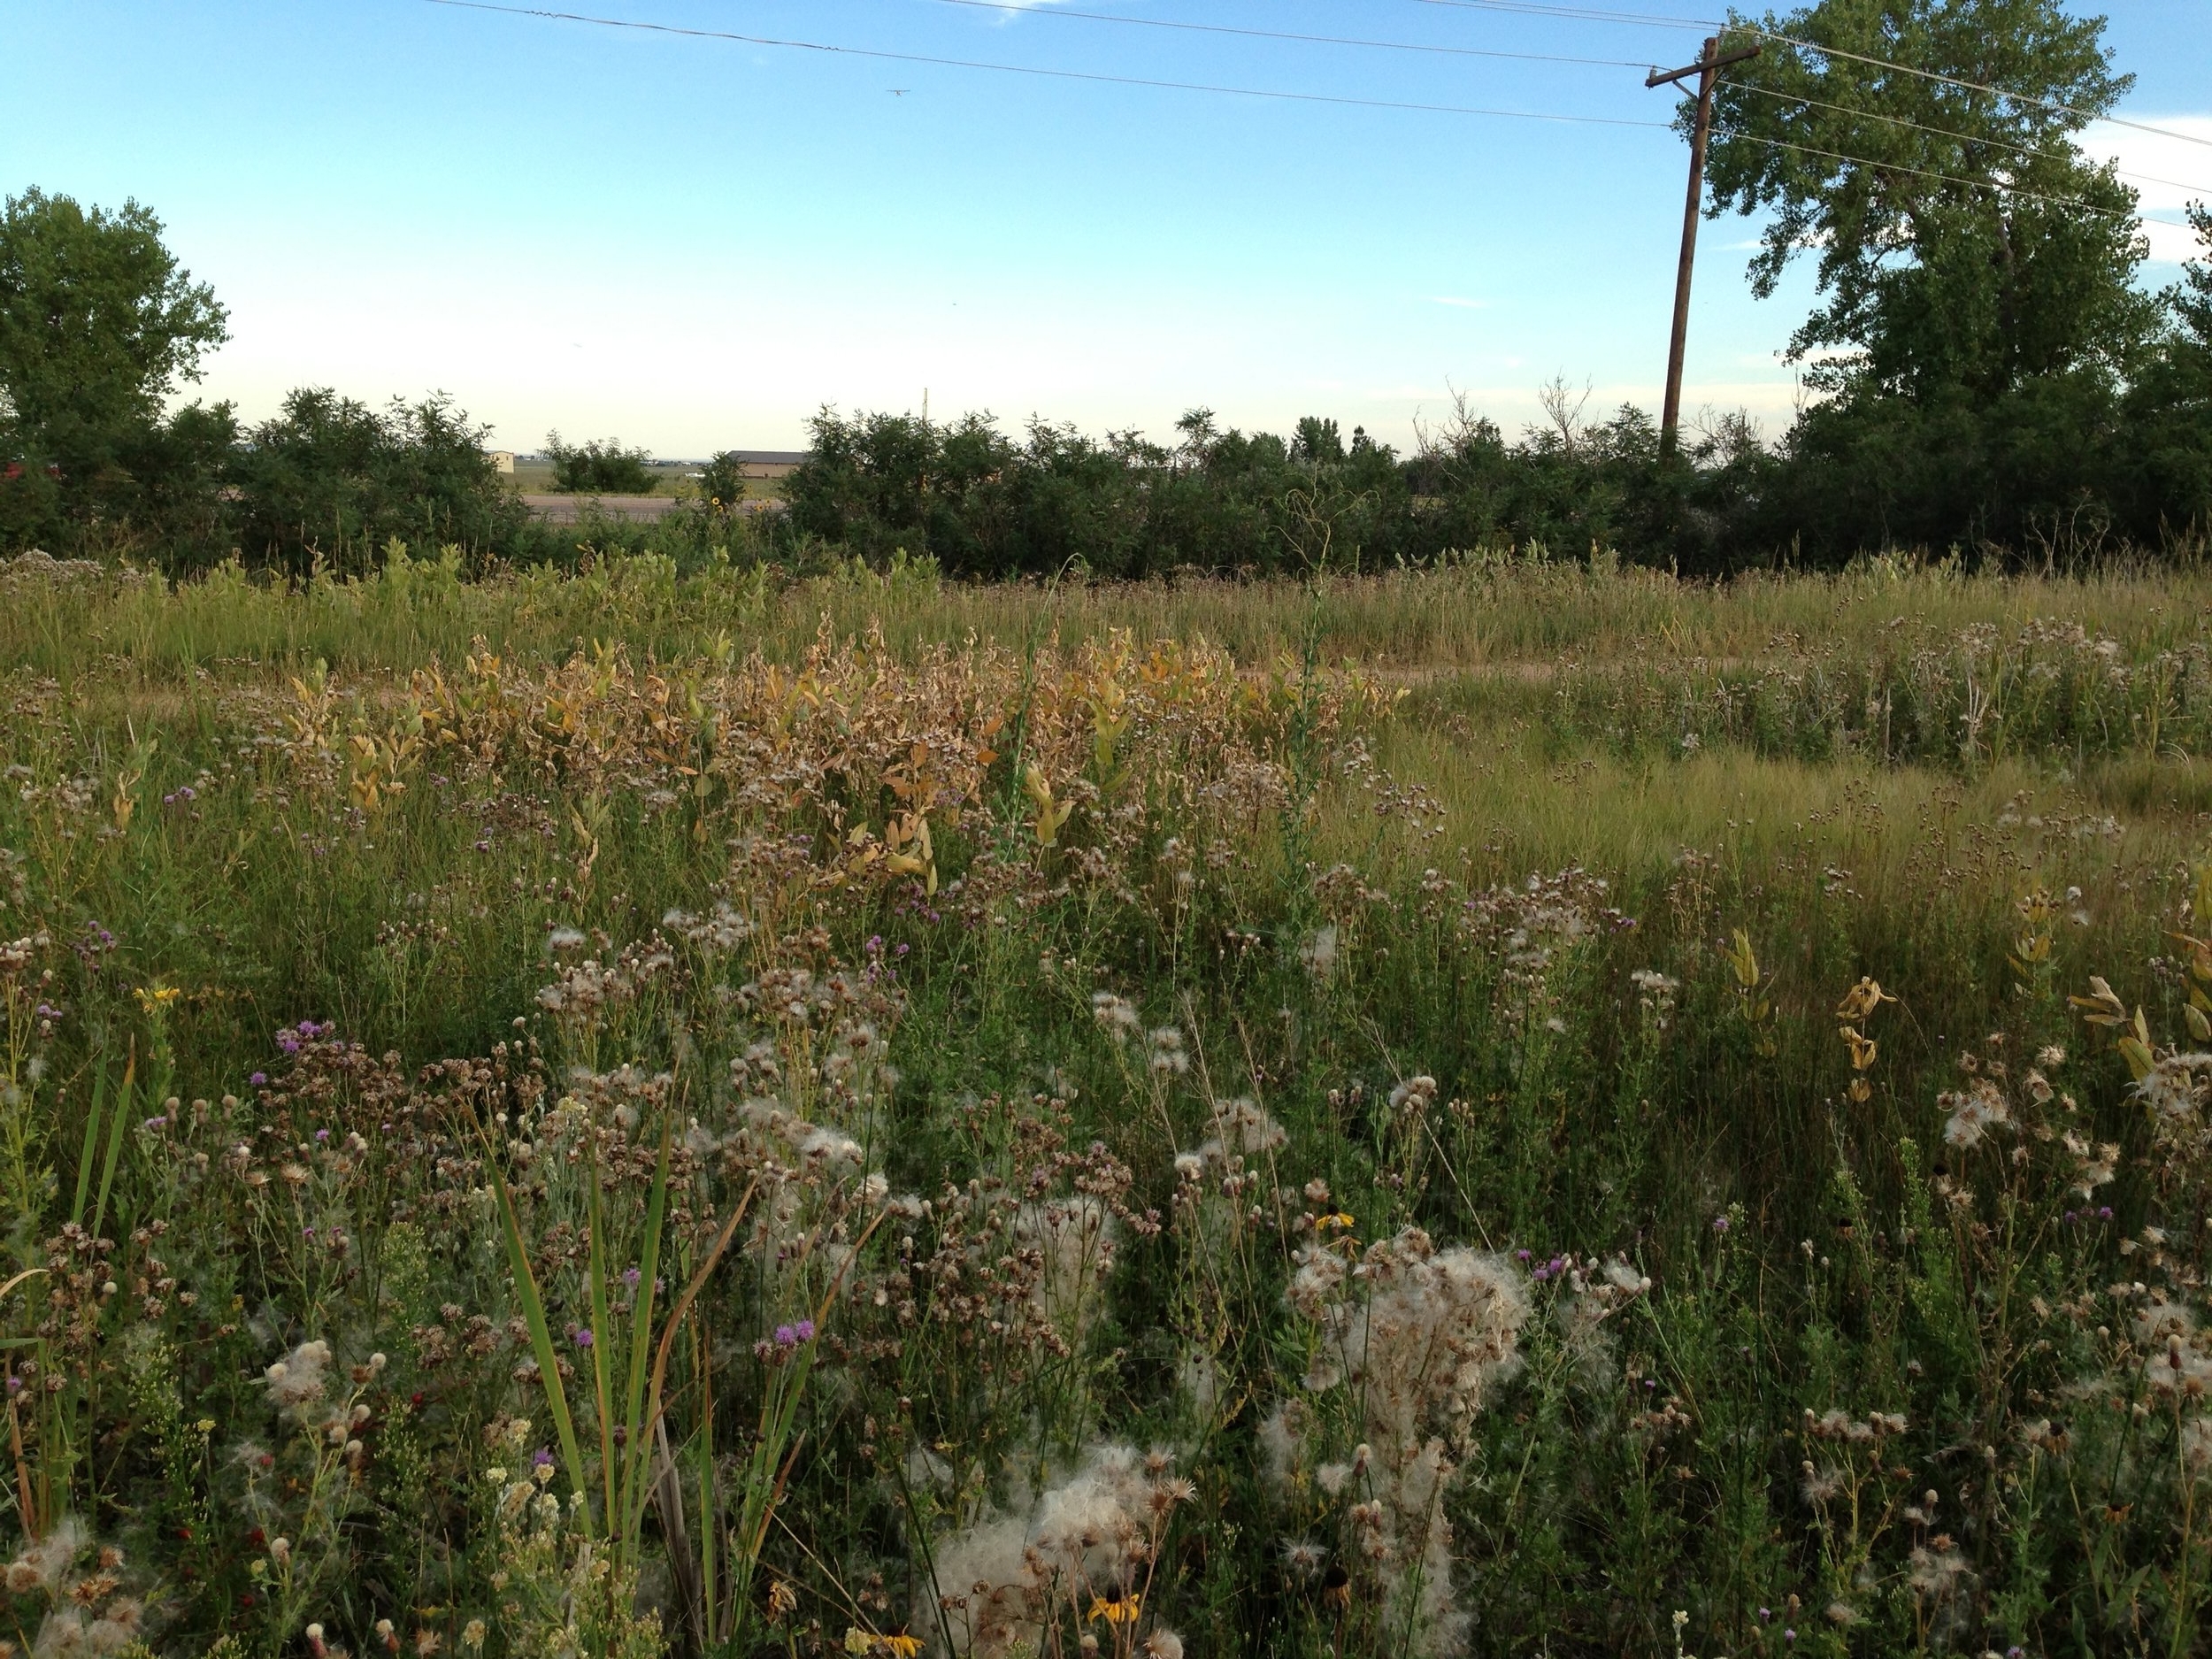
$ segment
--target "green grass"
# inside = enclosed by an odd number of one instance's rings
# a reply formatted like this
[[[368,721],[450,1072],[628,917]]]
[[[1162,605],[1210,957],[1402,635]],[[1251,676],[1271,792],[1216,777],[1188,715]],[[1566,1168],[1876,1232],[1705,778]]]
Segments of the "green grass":
[[[913,569],[810,575],[635,561],[477,582],[415,562],[365,583],[6,586],[0,810],[0,1153],[11,1436],[0,1512],[18,1549],[0,1640],[59,1644],[75,1611],[161,1653],[373,1652],[432,1636],[449,1653],[1077,1652],[1308,1655],[2203,1654],[2212,1451],[2202,1303],[2212,1161],[2190,1005],[2212,989],[2191,942],[2212,902],[2207,584],[2190,571],[2062,581],[1890,566],[1699,588],[1650,572],[1505,565],[1319,584],[966,588]]]

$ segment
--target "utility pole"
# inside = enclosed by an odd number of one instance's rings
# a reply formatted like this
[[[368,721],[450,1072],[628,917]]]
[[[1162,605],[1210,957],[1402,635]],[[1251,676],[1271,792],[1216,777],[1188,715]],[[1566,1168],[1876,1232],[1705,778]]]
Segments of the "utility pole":
[[[1719,69],[1760,55],[1757,43],[1719,56],[1717,36],[1705,40],[1699,62],[1668,72],[1653,71],[1647,80],[1647,88],[1678,83],[1693,73],[1699,77],[1696,105],[1691,141],[1689,176],[1673,311],[1669,361],[1661,426],[1661,458],[1671,457],[1677,446],[1692,278],[1702,198],[1704,165],[1711,122],[1713,94]]]

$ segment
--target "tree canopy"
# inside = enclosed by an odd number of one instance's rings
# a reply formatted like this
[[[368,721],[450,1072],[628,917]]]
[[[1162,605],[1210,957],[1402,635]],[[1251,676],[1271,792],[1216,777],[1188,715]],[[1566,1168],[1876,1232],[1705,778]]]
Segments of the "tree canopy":
[[[112,213],[35,189],[8,200],[0,216],[0,387],[19,440],[73,459],[91,456],[160,418],[163,400],[182,382],[197,379],[202,354],[227,340],[227,314],[208,284],[195,282],[164,244],[160,220],[134,201]]]
[[[1771,295],[1786,268],[1804,253],[1815,258],[1821,299],[1789,345],[1816,386],[1939,399],[1955,393],[1994,399],[2035,376],[2086,369],[2119,373],[2156,325],[2156,304],[2132,283],[2146,249],[2134,223],[2135,192],[2079,150],[2077,135],[2125,94],[2132,79],[2113,70],[2099,18],[2071,18],[2053,0],[1824,0],[1790,13],[1732,17],[1731,41],[1757,40],[1762,55],[1728,70],[1717,94],[1711,212],[1769,213],[1750,274],[1755,293]]]

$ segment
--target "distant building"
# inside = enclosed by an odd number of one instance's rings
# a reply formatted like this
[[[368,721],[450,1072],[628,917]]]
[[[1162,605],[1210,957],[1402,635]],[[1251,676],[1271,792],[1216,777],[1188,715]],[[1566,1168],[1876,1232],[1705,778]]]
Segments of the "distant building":
[[[731,452],[739,461],[742,476],[748,479],[774,480],[787,477],[808,458],[806,452],[738,449]]]
[[[493,450],[485,452],[498,473],[512,475],[515,469],[516,457],[513,451]]]

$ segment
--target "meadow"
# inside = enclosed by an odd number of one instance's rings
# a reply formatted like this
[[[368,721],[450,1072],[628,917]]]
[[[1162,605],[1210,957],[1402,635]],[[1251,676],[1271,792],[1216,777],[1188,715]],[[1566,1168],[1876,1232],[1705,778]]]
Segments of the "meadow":
[[[1356,579],[963,586],[907,559],[810,574],[633,557],[487,577],[400,551],[368,577],[286,583],[225,566],[188,583],[35,558],[0,567],[0,1146],[3,1654],[947,1656],[2201,1655],[2212,1651],[2212,1335],[2202,1324],[2212,1203],[2212,574],[2146,565],[2059,580],[1899,558],[1701,585],[1646,569],[1496,557]]]

